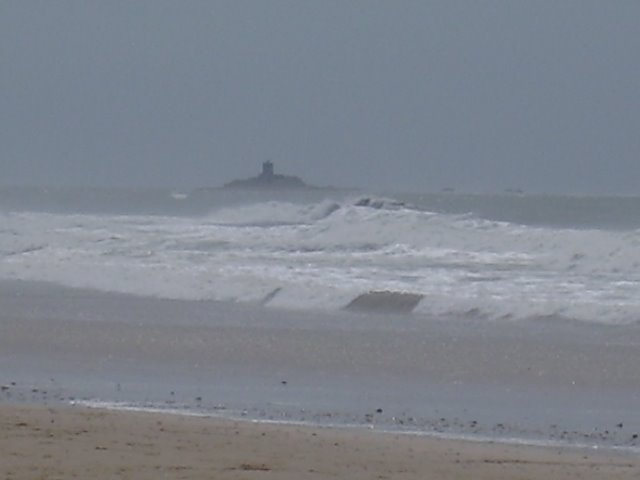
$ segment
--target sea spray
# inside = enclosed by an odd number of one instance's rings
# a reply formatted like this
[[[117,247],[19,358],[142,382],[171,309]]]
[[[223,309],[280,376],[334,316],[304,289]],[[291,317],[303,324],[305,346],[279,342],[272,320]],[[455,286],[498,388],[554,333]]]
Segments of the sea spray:
[[[209,299],[256,303],[279,308],[338,310],[370,292],[394,292],[420,297],[411,310],[414,314],[441,317],[470,316],[479,319],[567,318],[606,324],[636,323],[640,318],[640,302],[636,294],[640,285],[640,235],[638,230],[592,225],[544,225],[539,222],[523,223],[479,216],[477,212],[452,212],[416,197],[413,202],[363,195],[307,202],[268,201],[210,206],[204,215],[163,215],[18,212],[3,212],[0,233],[0,278],[49,281],[66,285],[164,298]],[[576,200],[557,199],[558,211],[565,205],[569,219]],[[506,196],[501,200],[505,213],[514,208]],[[527,198],[518,198],[522,210],[527,208]],[[541,200],[529,200],[534,207]]]

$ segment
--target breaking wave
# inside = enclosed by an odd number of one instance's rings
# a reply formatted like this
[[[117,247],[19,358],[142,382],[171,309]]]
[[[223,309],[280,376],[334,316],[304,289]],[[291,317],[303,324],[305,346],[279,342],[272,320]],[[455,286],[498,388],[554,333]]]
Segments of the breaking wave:
[[[438,317],[469,316],[480,319],[569,318],[605,324],[634,323],[640,321],[640,233],[636,230],[621,231],[530,226],[484,219],[473,215],[436,213],[382,197],[356,197],[341,201],[325,200],[317,203],[267,202],[219,208],[199,217],[143,215],[78,215],[25,212],[3,214],[0,236],[0,277],[49,281],[73,286],[171,298],[226,300],[257,303],[281,308],[338,310],[348,307],[356,311],[419,314]]]

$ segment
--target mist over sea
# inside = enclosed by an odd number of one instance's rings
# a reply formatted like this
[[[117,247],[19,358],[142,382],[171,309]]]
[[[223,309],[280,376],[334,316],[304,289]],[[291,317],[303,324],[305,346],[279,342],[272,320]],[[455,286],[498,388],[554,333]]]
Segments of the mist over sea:
[[[412,314],[429,318],[520,321],[529,319],[570,320],[609,325],[634,324],[640,320],[640,197],[623,197],[433,194],[378,195],[355,191],[322,189],[284,192],[245,190],[206,189],[185,193],[162,190],[140,190],[76,188],[5,188],[0,189],[0,279],[48,281],[62,285],[170,299],[219,300],[306,311],[337,311],[367,292],[398,292],[421,296]]]

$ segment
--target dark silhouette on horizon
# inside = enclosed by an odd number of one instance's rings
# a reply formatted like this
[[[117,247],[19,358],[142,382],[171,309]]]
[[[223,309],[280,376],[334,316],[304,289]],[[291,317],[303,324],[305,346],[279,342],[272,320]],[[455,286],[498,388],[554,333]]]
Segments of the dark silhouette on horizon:
[[[224,185],[225,188],[272,188],[277,189],[300,188],[309,187],[306,183],[296,176],[276,174],[274,170],[274,163],[269,160],[262,163],[262,171],[258,176],[245,179],[234,180]]]

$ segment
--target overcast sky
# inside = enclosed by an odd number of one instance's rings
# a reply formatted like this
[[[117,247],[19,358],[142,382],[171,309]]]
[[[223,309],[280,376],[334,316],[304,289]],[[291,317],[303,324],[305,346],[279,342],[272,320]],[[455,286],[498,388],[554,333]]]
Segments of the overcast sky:
[[[310,183],[371,187],[400,191],[430,191],[448,187],[469,191],[501,191],[512,186],[535,192],[640,194],[640,1],[626,1],[521,1],[231,0],[227,1],[153,0],[54,1],[0,0],[0,183],[191,187],[214,185],[256,173],[262,161],[272,159],[280,172],[300,175]]]

